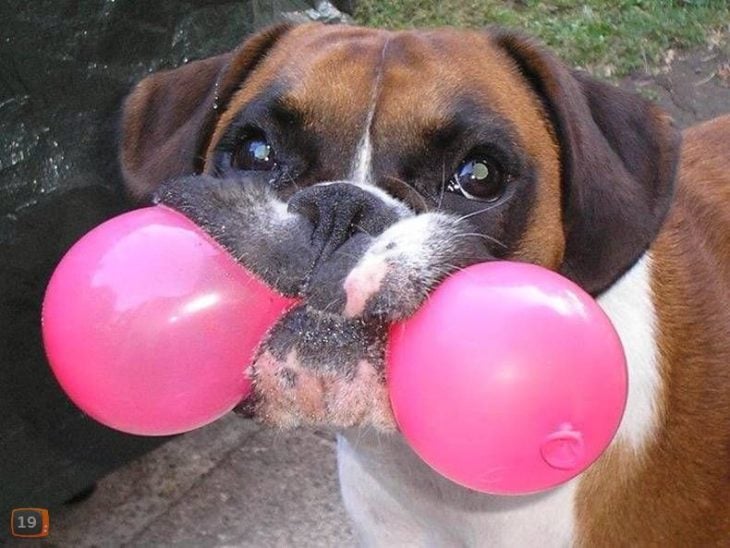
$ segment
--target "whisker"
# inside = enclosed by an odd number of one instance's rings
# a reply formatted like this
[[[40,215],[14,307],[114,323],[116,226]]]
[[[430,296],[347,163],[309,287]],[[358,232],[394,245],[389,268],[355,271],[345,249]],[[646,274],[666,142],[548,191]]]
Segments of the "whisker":
[[[286,178],[291,184],[293,184],[296,189],[298,190],[302,189],[300,187],[295,180],[288,171],[282,173],[282,176]]]
[[[501,241],[489,235],[478,233],[473,232],[471,233],[461,233],[456,235],[455,237],[478,237],[494,243],[505,249],[509,249],[507,245]]]
[[[438,200],[437,210],[441,210],[442,205],[446,187],[445,161],[442,159],[442,170],[440,190],[439,201]]]
[[[359,261],[364,255],[364,254],[360,255],[356,255],[351,253],[345,252],[338,249],[334,252],[338,255],[342,255],[342,256],[351,258],[355,259]]]
[[[453,222],[458,223],[470,218],[488,211],[502,204],[493,204],[487,207],[470,213],[458,218]]]
[[[396,176],[392,175],[388,175],[387,178],[400,183],[417,194],[425,203],[427,205],[429,200],[433,201],[433,197],[424,191],[420,190],[406,181]],[[403,202],[410,208],[410,205],[404,200],[400,200]]]
[[[353,228],[357,229],[359,231],[364,233],[372,238],[374,238],[374,237],[371,233],[366,230],[361,226],[357,224],[353,224]]]
[[[337,299],[336,298],[332,300],[322,309],[322,312],[329,313],[329,311],[330,307],[331,307],[337,303]]]
[[[458,265],[457,265],[450,263],[442,263],[442,265],[448,268],[448,270],[444,270],[444,273],[450,274],[463,269],[465,267]]]

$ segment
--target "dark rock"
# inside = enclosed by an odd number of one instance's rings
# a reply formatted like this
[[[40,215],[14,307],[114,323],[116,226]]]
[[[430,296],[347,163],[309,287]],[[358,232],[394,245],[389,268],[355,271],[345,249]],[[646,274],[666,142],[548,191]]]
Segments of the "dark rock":
[[[93,226],[130,207],[122,188],[116,153],[118,115],[122,98],[134,83],[150,72],[175,66],[233,48],[251,31],[296,13],[305,18],[329,21],[342,20],[342,14],[327,2],[232,0],[161,0],[154,2],[127,0],[97,0],[86,2],[67,0],[40,0],[31,3],[12,0],[0,3],[0,519],[7,523],[11,506],[56,506],[106,473],[165,440],[125,435],[106,428],[82,414],[61,392],[45,361],[40,334],[40,311],[43,292],[53,268],[70,245]],[[7,527],[0,527],[1,543]]]

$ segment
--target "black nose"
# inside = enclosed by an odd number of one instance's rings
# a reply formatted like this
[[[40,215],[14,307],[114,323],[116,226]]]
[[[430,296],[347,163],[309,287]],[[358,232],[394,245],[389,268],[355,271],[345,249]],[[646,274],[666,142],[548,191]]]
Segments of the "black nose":
[[[399,219],[396,205],[389,204],[375,193],[347,182],[333,182],[311,186],[299,191],[291,197],[288,205],[289,211],[300,213],[309,219],[315,227],[312,236],[312,244],[319,249],[319,255],[324,259],[357,233],[364,233],[375,237]]]

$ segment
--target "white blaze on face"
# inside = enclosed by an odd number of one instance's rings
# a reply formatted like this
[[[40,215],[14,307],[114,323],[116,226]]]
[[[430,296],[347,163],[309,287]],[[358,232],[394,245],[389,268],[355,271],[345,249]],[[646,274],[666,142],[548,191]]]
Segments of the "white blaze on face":
[[[363,130],[353,161],[349,180],[361,186],[373,184],[372,161],[372,152],[371,129],[380,92],[380,86],[382,79],[383,67],[388,46],[389,40],[386,40],[381,53],[381,61],[377,69],[378,71],[373,83],[370,103]]]
[[[373,104],[366,123],[365,131],[358,145],[350,177],[350,181],[363,186],[373,184],[372,177],[372,145],[370,135],[370,130],[374,109]]]

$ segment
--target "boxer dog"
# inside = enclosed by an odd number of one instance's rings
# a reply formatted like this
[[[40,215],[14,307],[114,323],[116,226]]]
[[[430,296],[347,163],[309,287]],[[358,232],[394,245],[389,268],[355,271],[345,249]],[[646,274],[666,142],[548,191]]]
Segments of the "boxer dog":
[[[337,429],[341,492],[361,542],[375,546],[630,546],[730,546],[730,128],[730,116],[687,130],[683,143],[668,116],[647,101],[569,69],[530,40],[512,32],[444,29],[400,32],[341,26],[276,26],[252,37],[235,51],[146,77],[132,92],[124,107],[120,159],[130,192],[180,210],[203,227],[246,266],[277,290],[302,300],[269,331],[248,371],[255,383],[255,397],[244,404],[245,412],[281,429],[313,424]],[[413,313],[444,276],[471,264],[495,259],[532,262],[564,274],[596,297],[614,323],[627,352],[630,386],[626,411],[614,442],[597,463],[574,480],[542,494],[511,497],[488,496],[457,486],[433,472],[414,455],[396,431],[384,384],[383,355],[386,326]]]

